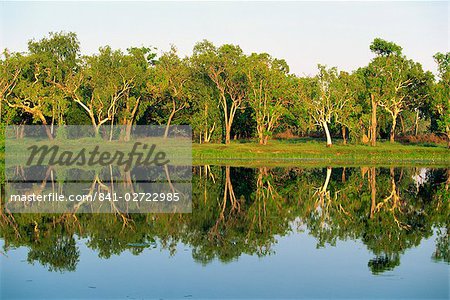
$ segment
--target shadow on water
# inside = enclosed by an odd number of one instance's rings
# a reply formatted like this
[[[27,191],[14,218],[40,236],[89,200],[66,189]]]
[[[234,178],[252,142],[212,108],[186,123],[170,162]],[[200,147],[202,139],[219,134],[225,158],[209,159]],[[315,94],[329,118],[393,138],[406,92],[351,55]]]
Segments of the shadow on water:
[[[52,271],[75,271],[80,260],[80,251],[75,240],[79,237],[85,239],[87,247],[97,252],[100,258],[108,258],[129,251],[137,256],[147,249],[159,247],[168,250],[172,255],[176,255],[177,245],[181,243],[192,249],[192,257],[196,262],[206,265],[216,260],[226,263],[237,259],[244,254],[262,257],[274,253],[273,247],[279,238],[303,230],[315,238],[318,248],[336,245],[339,240],[360,240],[374,256],[366,263],[373,274],[379,274],[395,268],[400,265],[402,255],[406,250],[419,245],[423,239],[431,237],[436,228],[435,252],[431,254],[434,260],[449,262],[449,199],[450,169],[360,167],[356,168],[243,168],[208,165],[193,167],[192,188],[192,214],[12,214],[3,209],[0,218],[1,233],[0,237],[4,242],[3,253],[22,245],[28,249],[28,263],[38,262]]]

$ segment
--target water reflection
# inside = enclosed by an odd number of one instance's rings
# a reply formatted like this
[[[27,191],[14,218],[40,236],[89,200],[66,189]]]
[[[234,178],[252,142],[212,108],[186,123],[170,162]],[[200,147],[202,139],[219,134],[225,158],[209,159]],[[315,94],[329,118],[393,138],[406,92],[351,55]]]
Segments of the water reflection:
[[[277,238],[296,231],[305,230],[316,239],[318,248],[332,246],[341,240],[360,240],[374,256],[366,263],[373,274],[379,274],[397,267],[401,262],[402,255],[406,250],[419,245],[423,239],[432,237],[433,229],[437,228],[436,250],[429,255],[434,259],[449,263],[449,201],[450,169],[360,167],[356,168],[241,168],[225,166],[195,166],[193,170],[192,186],[193,200],[192,214],[12,214],[3,209],[0,218],[0,237],[4,242],[4,253],[15,247],[24,246],[28,248],[28,263],[41,263],[51,271],[75,271],[80,260],[80,251],[76,242],[77,237],[85,238],[87,247],[97,252],[99,257],[108,258],[128,250],[136,256],[150,248],[160,247],[175,255],[179,242],[192,248],[192,257],[196,262],[206,265],[217,259],[224,263],[236,260],[244,254],[262,256],[274,254],[273,246],[277,243]]]

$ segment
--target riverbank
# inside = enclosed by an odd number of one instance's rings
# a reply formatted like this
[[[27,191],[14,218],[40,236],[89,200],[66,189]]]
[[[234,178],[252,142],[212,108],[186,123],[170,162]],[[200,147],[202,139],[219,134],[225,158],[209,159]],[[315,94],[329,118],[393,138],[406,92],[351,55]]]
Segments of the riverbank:
[[[207,164],[220,165],[247,166],[251,167],[264,166],[268,167],[275,166],[356,166],[429,166],[450,167],[450,151],[445,144],[429,145],[407,145],[396,143],[381,142],[375,147],[364,145],[350,145],[336,144],[329,148],[322,143],[315,141],[298,141],[294,142],[280,141],[272,141],[267,145],[261,145],[250,142],[234,142],[230,144],[192,144],[192,151],[193,165],[203,165]],[[0,162],[4,163],[4,149],[0,150]]]
[[[381,166],[405,166],[409,165],[420,166],[450,166],[450,153],[445,144],[431,145],[406,145],[397,143],[379,142],[375,148],[365,145],[349,145],[337,144],[328,148],[322,143],[314,141],[298,141],[294,142],[278,141],[272,141],[267,145],[261,145],[254,143],[233,142],[229,145],[219,144],[193,144],[193,163],[197,165],[206,164],[246,166],[256,166],[260,165],[271,166],[301,165],[330,166],[374,165]]]

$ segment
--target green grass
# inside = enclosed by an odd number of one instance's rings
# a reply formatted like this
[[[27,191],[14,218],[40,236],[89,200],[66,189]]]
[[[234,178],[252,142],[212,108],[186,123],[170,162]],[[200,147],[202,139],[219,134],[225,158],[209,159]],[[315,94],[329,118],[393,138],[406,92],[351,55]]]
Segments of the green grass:
[[[349,145],[335,144],[331,148],[327,148],[324,143],[309,140],[283,141],[272,140],[268,145],[261,145],[250,142],[239,142],[233,141],[230,145],[220,144],[192,144],[193,165],[200,165],[208,164],[217,165],[252,166],[336,166],[431,166],[450,167],[450,152],[444,144],[436,145],[405,145],[397,143],[379,142],[376,147],[350,144]],[[4,162],[4,151],[0,149],[0,163]]]
[[[220,164],[257,166],[261,165],[272,166],[298,165],[333,166],[344,165],[348,166],[355,165],[391,165],[402,166],[406,165],[443,166],[450,166],[450,152],[445,145],[405,145],[397,143],[380,142],[375,148],[365,145],[349,145],[337,144],[327,149],[324,143],[320,143],[316,141],[300,140],[296,141],[270,141],[268,145],[261,145],[254,143],[233,142],[229,145],[219,144],[193,144],[193,164]]]

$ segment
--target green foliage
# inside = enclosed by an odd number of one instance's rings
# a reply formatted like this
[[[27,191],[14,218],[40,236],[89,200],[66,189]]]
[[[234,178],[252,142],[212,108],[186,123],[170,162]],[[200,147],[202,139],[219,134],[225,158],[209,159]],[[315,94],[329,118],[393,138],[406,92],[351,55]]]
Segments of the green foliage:
[[[392,42],[387,41],[380,38],[375,38],[371,45],[370,46],[370,50],[376,54],[380,56],[390,56],[395,55],[400,56],[402,53],[402,47],[401,47],[396,44]]]
[[[416,116],[411,127],[402,125],[401,134],[416,134],[419,122],[423,132],[428,125],[432,131],[448,134],[449,54],[436,53],[435,58],[440,72],[439,81],[435,82],[432,73],[423,71],[421,65],[405,57],[400,46],[376,37],[369,48],[377,55],[368,65],[350,73],[319,65],[318,76],[300,77],[290,73],[288,62],[265,53],[245,54],[239,46],[230,44],[217,46],[206,40],[195,44],[192,56],[180,58],[174,48],[158,57],[153,47],[131,47],[124,51],[105,46],[100,48],[97,53],[81,56],[79,42],[75,33],[55,32],[41,39],[28,41],[28,52],[20,53],[5,51],[0,60],[0,111],[2,124],[31,124],[66,125],[91,124],[98,132],[102,125],[112,129],[117,124],[130,128],[135,124],[190,124],[193,128],[194,140],[204,143],[222,141],[228,143],[234,138],[251,138],[256,134],[261,144],[267,144],[273,135],[288,136],[314,136],[329,131],[329,139],[342,135],[356,143],[367,138],[371,125],[371,100],[375,101],[376,125],[375,135],[384,138],[400,132],[397,122],[406,120],[406,116]]]

